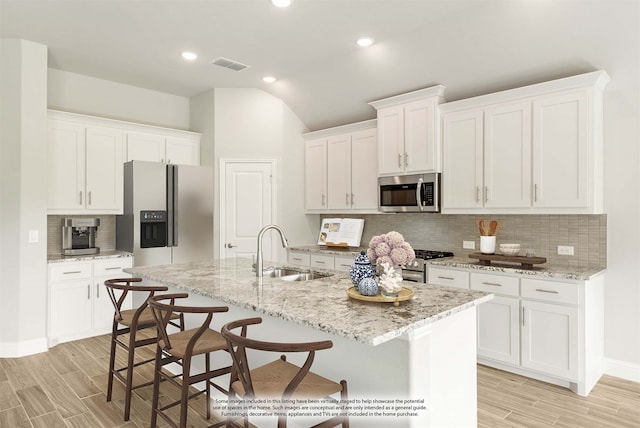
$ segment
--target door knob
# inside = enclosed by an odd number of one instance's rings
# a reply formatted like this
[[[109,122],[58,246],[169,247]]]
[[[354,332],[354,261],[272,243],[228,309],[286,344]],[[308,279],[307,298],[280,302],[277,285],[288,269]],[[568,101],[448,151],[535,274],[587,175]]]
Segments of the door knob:
[[[234,248],[238,246],[235,245],[230,244],[232,243],[227,243],[226,246],[228,248]]]

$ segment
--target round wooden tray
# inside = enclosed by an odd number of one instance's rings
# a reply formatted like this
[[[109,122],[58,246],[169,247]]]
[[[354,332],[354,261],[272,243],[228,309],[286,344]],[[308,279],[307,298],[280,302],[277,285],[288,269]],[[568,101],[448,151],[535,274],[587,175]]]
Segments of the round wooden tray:
[[[414,293],[411,289],[404,287],[400,290],[398,297],[386,297],[379,294],[374,295],[376,296],[365,296],[361,294],[355,286],[351,286],[347,291],[348,296],[354,299],[372,302],[384,302],[393,303],[394,306],[399,306],[401,301],[405,301],[411,299],[414,295]]]

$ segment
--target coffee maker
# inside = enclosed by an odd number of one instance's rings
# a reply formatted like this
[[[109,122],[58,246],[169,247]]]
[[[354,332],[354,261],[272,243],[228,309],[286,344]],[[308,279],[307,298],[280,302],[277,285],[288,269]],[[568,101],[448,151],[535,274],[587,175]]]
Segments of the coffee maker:
[[[96,235],[100,222],[100,218],[64,218],[62,225],[62,255],[80,255],[95,254],[99,253],[99,248],[95,246]]]

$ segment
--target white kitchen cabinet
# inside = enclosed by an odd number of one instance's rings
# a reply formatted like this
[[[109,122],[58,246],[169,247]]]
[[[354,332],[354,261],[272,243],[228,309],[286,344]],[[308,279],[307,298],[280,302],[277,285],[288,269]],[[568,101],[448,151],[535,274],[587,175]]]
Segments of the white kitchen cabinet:
[[[288,263],[292,265],[306,267],[310,266],[310,254],[308,253],[297,252],[293,251],[288,251]]]
[[[461,270],[436,267],[428,267],[427,282],[430,284],[460,288],[469,289],[469,272]]]
[[[590,91],[586,89],[575,91],[568,91],[534,98],[533,103],[533,157],[534,207],[586,208],[593,205],[595,196],[592,190],[597,181],[601,181],[601,174],[595,170],[594,156],[598,157],[601,164],[601,154],[594,152],[594,137],[590,131],[590,120],[596,120],[590,113],[592,101]],[[595,193],[601,192],[598,188]]]
[[[327,143],[325,139],[305,141],[305,206],[306,210],[325,210],[327,207]]]
[[[578,326],[579,308],[534,301],[524,300],[521,302],[522,308],[522,367],[538,371],[550,375],[572,380],[578,380],[578,368],[579,364],[578,351],[578,341],[579,335]]]
[[[605,71],[600,71],[440,105],[443,124],[443,187],[442,212],[450,214],[463,213],[512,214],[521,213],[560,214],[602,214],[602,115],[602,93],[610,78]]]
[[[352,266],[355,262],[355,257],[337,257],[337,255],[334,259],[334,269],[338,271],[347,272],[349,272]]]
[[[346,213],[377,213],[377,166],[375,121],[368,121],[305,134],[305,205],[307,212]]]
[[[333,270],[335,265],[334,262],[334,256],[319,255],[315,254],[311,254],[310,259],[310,266],[313,268],[317,268],[324,269]]]
[[[430,172],[440,172],[440,141],[438,104],[443,101],[444,86],[436,86],[368,103],[377,109],[378,137],[378,175],[383,176]]]
[[[507,102],[480,109],[472,109],[443,115],[444,170],[447,171],[444,179],[443,208],[500,208],[529,207],[531,198],[531,107],[529,102]]]
[[[79,122],[69,121],[50,116],[48,122],[48,213],[53,214],[121,214],[123,207],[123,143],[121,130],[95,126]]]
[[[127,257],[98,260],[87,262],[65,262],[49,264],[49,317],[48,336],[50,346],[68,341],[108,333],[111,329],[114,312],[114,308],[104,285],[105,280],[115,278],[130,277],[121,270],[132,266],[132,258]],[[131,309],[132,302],[129,294],[123,305],[123,309]]]
[[[146,131],[132,131],[126,133],[126,161],[136,160],[157,162],[188,165],[200,165],[200,143],[198,134],[184,132],[185,137],[176,137],[175,134],[180,134],[182,131],[153,128],[152,130]]]
[[[520,365],[520,338],[519,311],[520,305],[518,297],[496,296],[493,299],[480,305],[478,309],[478,323],[477,352],[478,356],[489,358],[494,360],[516,365]]]
[[[350,257],[327,255],[313,254],[308,252],[292,251],[288,251],[288,264],[296,266],[335,270],[344,272],[348,272],[355,261],[355,257]]]

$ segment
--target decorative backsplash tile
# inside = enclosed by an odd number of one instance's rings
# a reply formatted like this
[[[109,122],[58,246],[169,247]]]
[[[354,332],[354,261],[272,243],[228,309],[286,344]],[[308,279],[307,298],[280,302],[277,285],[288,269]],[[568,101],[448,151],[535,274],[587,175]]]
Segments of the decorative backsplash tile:
[[[372,236],[394,230],[399,231],[414,248],[431,250],[452,251],[456,256],[467,257],[470,253],[479,251],[479,232],[475,222],[477,218],[482,217],[486,220],[497,220],[503,224],[497,235],[497,246],[501,243],[520,243],[523,254],[526,249],[534,249],[535,255],[547,258],[548,263],[576,268],[595,267],[607,267],[607,215],[458,215],[411,213],[364,215],[342,215],[342,217],[365,218],[365,224],[361,244],[366,247]],[[557,245],[574,246],[574,256],[557,255]],[[462,241],[475,241],[475,250],[462,249]]]
[[[62,251],[62,222],[64,218],[100,218],[100,223],[96,236],[96,246],[103,250],[114,250],[116,237],[116,222],[115,215],[98,215],[94,216],[80,215],[49,215],[47,218],[47,254],[60,254]]]

